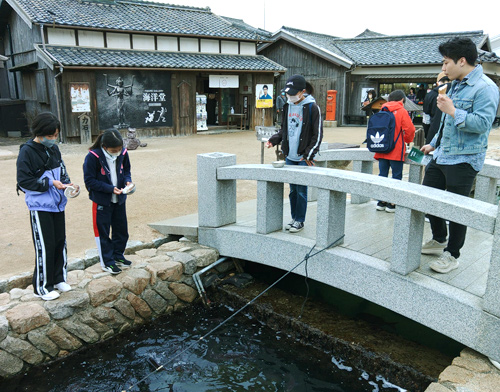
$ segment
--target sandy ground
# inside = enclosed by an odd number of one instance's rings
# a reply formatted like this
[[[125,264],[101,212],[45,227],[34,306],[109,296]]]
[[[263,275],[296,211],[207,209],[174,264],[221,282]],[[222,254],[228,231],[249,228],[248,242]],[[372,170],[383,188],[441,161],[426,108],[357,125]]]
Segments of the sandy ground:
[[[133,180],[136,184],[137,191],[127,199],[127,209],[130,239],[148,242],[162,235],[148,227],[148,223],[194,213],[198,210],[196,157],[198,153],[223,152],[236,154],[238,163],[260,163],[261,155],[261,145],[252,130],[232,133],[210,134],[199,134],[192,136],[168,138],[142,138],[141,142],[147,142],[148,146],[130,152]],[[34,262],[34,253],[30,230],[29,214],[24,201],[24,194],[17,195],[15,191],[16,177],[16,161],[20,140],[16,140],[9,146],[9,140],[3,139],[0,148],[0,170],[3,175],[3,185],[0,189],[0,214],[1,218],[0,239],[0,279],[32,270]],[[66,224],[68,257],[83,257],[86,250],[96,247],[92,229],[91,206],[87,191],[83,187],[83,178],[82,165],[88,146],[60,144],[60,149],[72,181],[83,188],[79,197],[69,200],[66,209]],[[361,143],[364,139],[364,128],[325,128],[325,141],[331,142]],[[256,182],[239,181],[237,191],[238,202],[256,198]],[[264,162],[269,163],[275,159],[274,149],[265,149]]]
[[[127,199],[127,209],[130,239],[147,242],[159,237],[159,233],[148,227],[149,223],[194,213],[197,211],[197,183],[196,156],[201,153],[216,152],[236,153],[238,164],[251,163],[260,163],[261,155],[261,143],[257,140],[254,131],[244,131],[231,133],[211,134],[199,134],[191,136],[168,138],[142,138],[141,142],[147,142],[148,146],[130,152],[133,180],[136,184],[138,190]],[[0,143],[0,170],[3,175],[3,185],[0,189],[0,214],[1,218],[0,239],[0,279],[33,270],[34,252],[30,231],[29,214],[24,201],[24,195],[17,196],[15,191],[16,177],[16,161],[20,140],[9,144],[10,140],[2,139]],[[95,248],[91,216],[91,203],[84,188],[82,166],[88,146],[61,144],[60,148],[72,181],[83,188],[79,197],[69,200],[66,209],[66,224],[68,253],[68,257],[83,257],[86,249]],[[323,140],[330,143],[339,142],[359,144],[364,140],[365,127],[340,127],[338,128],[326,128]],[[256,198],[256,183],[251,181],[239,181],[237,188],[237,201],[244,201]],[[500,130],[496,129],[490,136],[490,150],[497,151],[500,145]],[[275,159],[274,149],[265,149],[264,162],[269,163]]]

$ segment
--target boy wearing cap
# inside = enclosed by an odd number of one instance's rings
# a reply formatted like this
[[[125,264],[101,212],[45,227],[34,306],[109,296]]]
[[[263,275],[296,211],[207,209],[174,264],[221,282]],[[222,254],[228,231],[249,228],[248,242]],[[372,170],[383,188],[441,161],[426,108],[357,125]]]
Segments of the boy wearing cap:
[[[453,82],[447,95],[439,94],[437,98],[437,107],[443,112],[439,130],[430,143],[425,145],[421,149],[426,155],[433,151],[433,160],[427,165],[423,185],[462,195],[469,196],[474,180],[484,164],[488,142],[488,136],[497,111],[499,100],[499,90],[493,81],[484,75],[482,65],[475,65],[478,56],[476,44],[468,38],[454,38],[438,46],[443,59],[442,69]],[[440,217],[429,216],[433,237],[422,245],[422,254],[439,254],[439,258],[429,264],[431,269],[440,273],[447,273],[457,268],[460,251],[464,244],[467,227],[450,221],[448,242],[446,221]]]
[[[269,148],[280,143],[288,165],[314,166],[313,158],[319,149],[323,135],[321,112],[313,97],[306,92],[306,81],[302,75],[294,75],[287,80],[284,90],[288,101],[283,107],[281,128],[265,145]],[[307,205],[307,187],[302,185],[290,184],[290,192],[289,196],[292,221],[284,228],[292,233],[300,232],[304,227]]]

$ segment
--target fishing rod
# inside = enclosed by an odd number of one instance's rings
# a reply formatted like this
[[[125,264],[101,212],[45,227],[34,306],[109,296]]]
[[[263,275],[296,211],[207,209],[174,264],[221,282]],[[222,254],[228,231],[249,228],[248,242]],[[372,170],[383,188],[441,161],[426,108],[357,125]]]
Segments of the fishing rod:
[[[250,301],[243,306],[204,335],[190,344],[184,349],[178,352],[166,360],[164,364],[157,366],[155,370],[151,372],[138,381],[133,384],[128,388],[121,391],[126,392],[137,386],[150,377],[161,370],[165,369],[165,366],[184,353],[199,343],[236,316],[249,306],[296,269],[302,264],[307,261],[311,258],[333,246],[343,238],[345,233],[330,244],[314,253],[311,253],[317,245],[315,243],[302,260],[273,283]],[[155,361],[151,362],[154,366],[158,365]]]

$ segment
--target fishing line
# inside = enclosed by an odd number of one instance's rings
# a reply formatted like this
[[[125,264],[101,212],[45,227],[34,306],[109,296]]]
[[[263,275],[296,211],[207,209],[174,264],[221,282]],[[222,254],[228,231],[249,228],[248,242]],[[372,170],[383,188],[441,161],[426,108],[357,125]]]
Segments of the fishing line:
[[[200,338],[194,341],[184,349],[170,357],[165,363],[161,365],[138,381],[133,384],[127,389],[122,390],[122,392],[127,392],[159,371],[166,368],[165,366],[193,347],[206,338],[237,315],[263,295],[296,269],[303,263],[306,262],[306,267],[309,259],[326,250],[333,246],[345,236],[344,234],[330,244],[314,253],[311,253],[317,245],[315,243],[313,246],[301,261],[291,269],[289,270],[277,280],[246,304]]]

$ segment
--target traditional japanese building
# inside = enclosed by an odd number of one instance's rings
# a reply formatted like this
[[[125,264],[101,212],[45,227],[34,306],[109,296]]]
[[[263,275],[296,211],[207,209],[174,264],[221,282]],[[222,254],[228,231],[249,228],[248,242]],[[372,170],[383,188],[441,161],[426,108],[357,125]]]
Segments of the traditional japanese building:
[[[491,52],[491,46],[488,35],[480,31],[434,34],[387,36],[368,30],[354,38],[341,38],[287,27],[283,27],[272,35],[272,42],[265,42],[258,46],[258,52],[287,68],[287,72],[276,77],[275,82],[278,88],[282,88],[287,78],[296,73],[302,73],[315,89],[315,96],[324,114],[326,103],[326,90],[337,90],[336,109],[338,123],[344,125],[351,123],[363,124],[367,116],[361,109],[361,104],[366,97],[366,92],[373,89],[380,96],[385,95],[398,88],[408,92],[410,87],[426,89],[436,82],[437,76],[441,70],[442,58],[438,50],[440,44],[456,36],[471,38],[479,50],[479,59],[487,75],[500,85],[500,58]]]
[[[272,84],[275,76],[285,72],[285,68],[256,52],[257,45],[269,41],[269,33],[249,26],[239,20],[224,18],[211,12],[209,8],[184,7],[139,0],[0,0],[0,52],[10,59],[5,62],[6,70],[0,77],[0,82],[8,85],[0,89],[3,98],[20,99],[25,102],[27,116],[31,117],[39,111],[51,111],[60,117],[62,125],[61,135],[64,141],[87,143],[102,130],[113,127],[119,129],[136,128],[138,135],[189,135],[208,125],[225,125],[232,115],[244,114],[245,126],[253,127],[255,121],[262,122],[262,109],[256,109],[256,85]],[[267,123],[271,123],[272,112],[268,110],[264,116]]]

